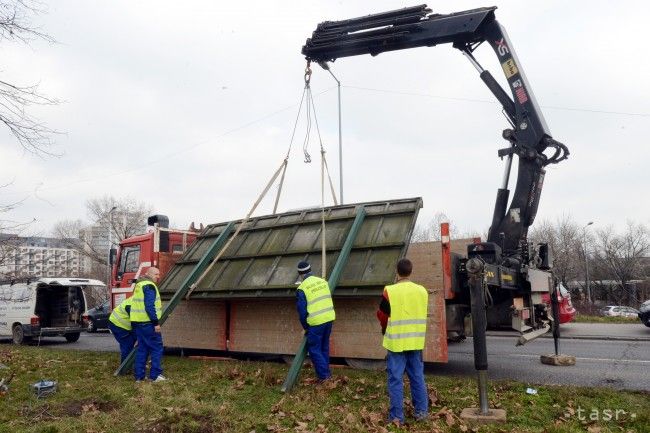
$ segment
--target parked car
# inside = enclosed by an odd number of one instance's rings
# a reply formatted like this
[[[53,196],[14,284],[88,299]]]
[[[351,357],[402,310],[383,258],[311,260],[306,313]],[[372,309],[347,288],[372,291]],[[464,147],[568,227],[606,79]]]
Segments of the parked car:
[[[640,306],[638,316],[642,322],[645,326],[650,327],[650,300],[647,300]]]
[[[560,284],[558,293],[560,324],[570,322],[574,319],[576,314],[576,310],[572,304],[570,292],[561,284]],[[543,294],[542,296],[545,303],[549,305],[549,309],[551,302],[549,294]]]
[[[84,290],[86,286],[104,286],[101,281],[79,278],[42,278],[34,280],[12,281],[7,284],[0,284],[0,337],[12,337],[14,344],[23,344],[34,338],[38,338],[50,336],[64,336],[68,342],[75,342],[79,339],[83,326],[81,314],[86,308],[86,301]]]
[[[91,333],[95,332],[100,329],[108,329],[108,319],[111,313],[110,306],[110,302],[111,301],[107,300],[99,305],[86,311],[83,315],[83,321],[87,331]]]
[[[631,307],[625,306],[607,306],[601,309],[601,314],[604,316],[611,316],[631,318],[638,317],[639,311]]]

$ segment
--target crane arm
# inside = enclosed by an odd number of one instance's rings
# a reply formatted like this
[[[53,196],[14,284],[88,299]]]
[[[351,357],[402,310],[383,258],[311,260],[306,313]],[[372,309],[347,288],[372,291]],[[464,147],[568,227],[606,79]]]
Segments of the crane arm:
[[[515,253],[526,239],[528,227],[532,224],[537,210],[545,173],[544,166],[567,159],[569,153],[567,147],[553,139],[523,70],[505,30],[495,18],[495,7],[488,7],[447,14],[433,14],[426,4],[408,8],[339,21],[327,21],[319,24],[301,50],[308,60],[323,63],[345,57],[367,54],[374,56],[384,52],[450,43],[465,54],[479,72],[481,78],[500,103],[513,128],[504,131],[504,138],[510,142],[510,148],[499,150],[499,156],[508,158],[507,171],[504,183],[498,192],[488,241],[499,244],[507,255]],[[497,56],[508,83],[510,95],[501,87],[490,73],[482,68],[471,54],[482,42],[488,42]],[[506,211],[509,194],[507,186],[512,155],[519,156],[518,178],[510,208]],[[554,151],[551,155],[543,153],[550,148]]]

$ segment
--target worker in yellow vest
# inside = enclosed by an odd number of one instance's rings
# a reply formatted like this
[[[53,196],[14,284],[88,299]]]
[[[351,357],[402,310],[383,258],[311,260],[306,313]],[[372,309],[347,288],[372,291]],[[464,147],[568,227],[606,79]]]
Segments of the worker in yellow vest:
[[[302,261],[298,265],[298,271],[301,282],[296,292],[297,308],[300,321],[306,332],[308,352],[315,369],[319,382],[323,382],[331,377],[329,362],[329,341],[335,314],[334,307],[329,286],[327,281],[312,274],[311,266],[308,262]]]
[[[409,280],[413,267],[411,261],[407,259],[401,259],[397,265],[397,283],[385,287],[377,315],[382,328],[383,337],[383,347],[387,349],[387,364],[388,390],[390,403],[389,416],[390,421],[400,424],[404,424],[403,399],[403,376],[405,372],[409,378],[415,419],[419,420],[427,418],[428,406],[428,396],[424,378],[422,352],[424,347],[427,318],[428,294],[425,288]]]
[[[162,374],[162,366],[163,344],[159,322],[162,312],[162,304],[157,285],[160,275],[159,269],[150,266],[142,278],[138,279],[133,292],[130,313],[130,319],[137,338],[138,347],[135,360],[134,371],[136,381],[141,381],[145,379],[147,358],[151,357],[151,365],[149,378],[153,381],[158,382],[167,380]]]
[[[132,328],[130,319],[131,297],[129,297],[122,301],[118,306],[114,308],[109,317],[109,329],[119,345],[120,349],[121,359],[120,363],[123,363],[135,346],[136,338]]]

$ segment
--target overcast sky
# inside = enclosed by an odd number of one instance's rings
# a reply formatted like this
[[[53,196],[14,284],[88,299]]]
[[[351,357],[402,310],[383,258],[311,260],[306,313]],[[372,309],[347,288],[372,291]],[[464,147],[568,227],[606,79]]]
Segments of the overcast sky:
[[[417,4],[394,1],[183,1],[55,1],[33,22],[58,41],[53,45],[38,40],[30,45],[1,43],[0,79],[20,85],[40,83],[41,92],[64,101],[59,106],[37,107],[33,112],[51,127],[66,133],[54,138],[60,157],[39,157],[24,152],[5,128],[0,130],[0,184],[13,183],[0,191],[0,204],[25,199],[21,206],[1,218],[22,222],[36,219],[28,231],[46,235],[58,220],[86,218],[85,200],[107,194],[132,197],[150,203],[157,213],[168,214],[174,226],[183,227],[191,221],[214,223],[243,217],[285,156],[304,85],[302,45],[320,21],[345,19]],[[428,4],[435,12],[449,13],[497,3],[497,18],[507,30],[554,137],[571,148],[570,160],[548,168],[537,220],[570,215],[580,224],[594,221],[594,229],[611,224],[622,227],[626,219],[649,224],[650,134],[650,62],[645,48],[648,2],[562,1],[439,1]],[[498,106],[470,63],[449,45],[340,59],[332,68],[343,84],[344,199],[347,203],[421,196],[424,200],[421,222],[443,211],[463,230],[484,231],[489,225],[503,167],[496,150],[507,146],[500,133],[508,126]],[[306,122],[300,121],[280,203],[280,211],[320,204],[320,172],[318,139],[314,133],[309,147],[314,163],[303,164],[302,146]],[[312,83],[319,124],[338,192],[338,131],[335,81],[325,71],[315,66]],[[477,51],[478,60],[504,84],[497,58],[487,45]],[[256,215],[272,213],[273,199],[265,199]]]

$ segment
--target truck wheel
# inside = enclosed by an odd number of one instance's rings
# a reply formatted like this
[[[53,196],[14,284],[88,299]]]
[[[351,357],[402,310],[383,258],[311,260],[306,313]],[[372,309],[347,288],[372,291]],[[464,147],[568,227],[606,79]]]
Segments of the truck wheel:
[[[92,333],[97,332],[97,328],[94,320],[90,319],[88,322],[87,328],[87,332]]]
[[[17,324],[13,326],[12,331],[12,339],[14,344],[19,345],[23,344],[25,341],[24,331],[21,324]]]
[[[650,316],[643,321],[645,322],[643,322],[646,327],[650,327]]]
[[[70,334],[65,334],[65,339],[68,341],[66,342],[72,343],[78,341],[80,337],[80,333],[72,333]]]

